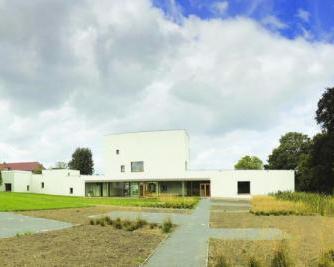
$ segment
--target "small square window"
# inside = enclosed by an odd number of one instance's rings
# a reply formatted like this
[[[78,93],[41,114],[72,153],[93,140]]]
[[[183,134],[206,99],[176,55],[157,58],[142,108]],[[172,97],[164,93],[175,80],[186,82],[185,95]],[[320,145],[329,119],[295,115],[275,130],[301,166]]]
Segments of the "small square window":
[[[250,194],[250,182],[248,181],[239,181],[238,184],[238,194]]]
[[[121,172],[125,172],[125,165],[121,165]]]
[[[41,183],[41,188],[44,189],[44,182]]]
[[[31,186],[27,185],[27,191],[30,191],[30,187]]]
[[[70,194],[73,194],[73,188],[71,186],[70,190]]]
[[[119,156],[120,151],[118,148],[116,151],[117,156],[118,154]]]
[[[131,162],[131,172],[144,172],[144,163],[143,161],[140,161],[136,162]]]

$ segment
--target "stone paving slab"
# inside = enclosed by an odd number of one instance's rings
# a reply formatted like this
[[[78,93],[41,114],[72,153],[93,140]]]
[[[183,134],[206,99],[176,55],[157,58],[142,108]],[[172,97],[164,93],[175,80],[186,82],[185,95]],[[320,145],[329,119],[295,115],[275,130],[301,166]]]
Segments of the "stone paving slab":
[[[42,232],[46,231],[63,229],[66,228],[74,226],[69,223],[46,219],[40,218],[36,218],[17,214],[9,212],[0,212],[0,238],[4,238],[16,236],[17,234],[32,233]]]
[[[188,267],[197,267],[206,266],[207,262],[208,244],[210,238],[215,238],[231,240],[277,240],[285,238],[284,234],[281,230],[274,228],[209,228],[209,222],[210,212],[216,210],[211,210],[217,203],[220,209],[229,208],[229,212],[240,212],[240,209],[247,209],[250,203],[246,201],[241,201],[233,202],[231,199],[225,202],[221,200],[217,201],[211,201],[208,199],[202,199],[198,205],[191,214],[152,213],[148,212],[120,211],[115,211],[102,215],[92,217],[110,216],[114,219],[117,218],[134,220],[139,217],[151,222],[162,223],[167,217],[171,218],[172,222],[178,226],[175,230],[158,248],[144,265],[151,267],[173,267],[177,266]]]

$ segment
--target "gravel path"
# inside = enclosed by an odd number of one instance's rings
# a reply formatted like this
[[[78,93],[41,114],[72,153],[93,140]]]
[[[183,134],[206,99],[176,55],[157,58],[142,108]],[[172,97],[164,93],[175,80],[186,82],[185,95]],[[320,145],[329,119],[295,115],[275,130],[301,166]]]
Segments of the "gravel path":
[[[73,226],[72,224],[53,220],[38,218],[31,217],[17,214],[9,212],[0,212],[0,238],[4,238],[16,236],[18,234],[23,234],[40,232],[67,228]]]
[[[179,226],[176,229],[170,236],[155,252],[150,258],[145,266],[156,267],[167,267],[181,266],[185,267],[189,266],[194,267],[206,266],[207,262],[208,243],[210,238],[216,238],[232,240],[271,240],[282,239],[284,236],[283,232],[275,228],[266,228],[220,229],[213,229],[209,227],[210,208],[215,205],[225,209],[228,212],[234,212],[243,211],[249,208],[249,203],[246,201],[238,202],[219,200],[211,201],[207,199],[202,199],[191,215],[175,214],[140,212],[134,212],[118,211],[106,214],[114,218],[121,217],[119,218],[135,219],[139,217],[151,222],[161,223],[165,219],[169,217],[173,220],[171,221]]]

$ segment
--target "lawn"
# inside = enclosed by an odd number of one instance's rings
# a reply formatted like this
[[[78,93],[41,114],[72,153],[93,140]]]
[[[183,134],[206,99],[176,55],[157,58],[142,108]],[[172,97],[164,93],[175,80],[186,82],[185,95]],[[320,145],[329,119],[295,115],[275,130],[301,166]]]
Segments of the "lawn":
[[[193,208],[198,202],[200,198],[192,197],[172,197],[150,198],[94,198],[78,197],[60,196],[39,194],[21,193],[14,193],[0,192],[0,211],[14,211],[37,210],[53,209],[74,208],[87,207],[99,205],[124,206],[144,207],[165,208]]]

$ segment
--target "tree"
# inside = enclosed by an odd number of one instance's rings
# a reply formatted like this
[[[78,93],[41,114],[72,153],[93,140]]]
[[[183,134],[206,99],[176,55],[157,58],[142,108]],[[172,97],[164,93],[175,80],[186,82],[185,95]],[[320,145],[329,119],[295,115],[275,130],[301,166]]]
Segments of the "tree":
[[[307,191],[310,187],[311,174],[310,171],[310,162],[309,153],[311,145],[311,139],[306,135],[301,133],[295,132],[289,132],[282,136],[279,141],[280,143],[278,147],[274,149],[271,155],[269,155],[268,164],[264,167],[267,169],[296,170],[296,181],[295,179],[296,186],[296,190],[301,191]]]
[[[274,149],[271,155],[269,155],[268,164],[264,166],[267,169],[276,169],[293,170],[297,170],[298,165],[301,158],[306,154],[308,154],[311,142],[310,138],[306,135],[301,133],[295,132],[289,132],[281,137],[279,141],[280,143],[278,147]]]
[[[328,132],[333,132],[334,130],[334,87],[332,88],[328,88],[326,89],[318,103],[318,108],[316,112],[316,120],[318,124],[322,127],[322,129]]]
[[[93,173],[94,169],[94,165],[92,157],[92,153],[90,149],[88,148],[77,148],[73,154],[72,155],[72,159],[68,164],[69,168],[72,169],[79,170],[81,174],[86,175],[90,175]]]
[[[42,169],[43,171],[44,167],[40,165],[41,166],[36,167],[32,172],[34,174],[42,174]]]
[[[263,169],[263,163],[258,157],[254,156],[249,156],[247,155],[243,157],[234,165],[235,169],[240,170],[247,170],[251,169],[252,170],[256,170]]]
[[[65,162],[56,162],[55,167],[52,169],[68,169],[68,164]]]

